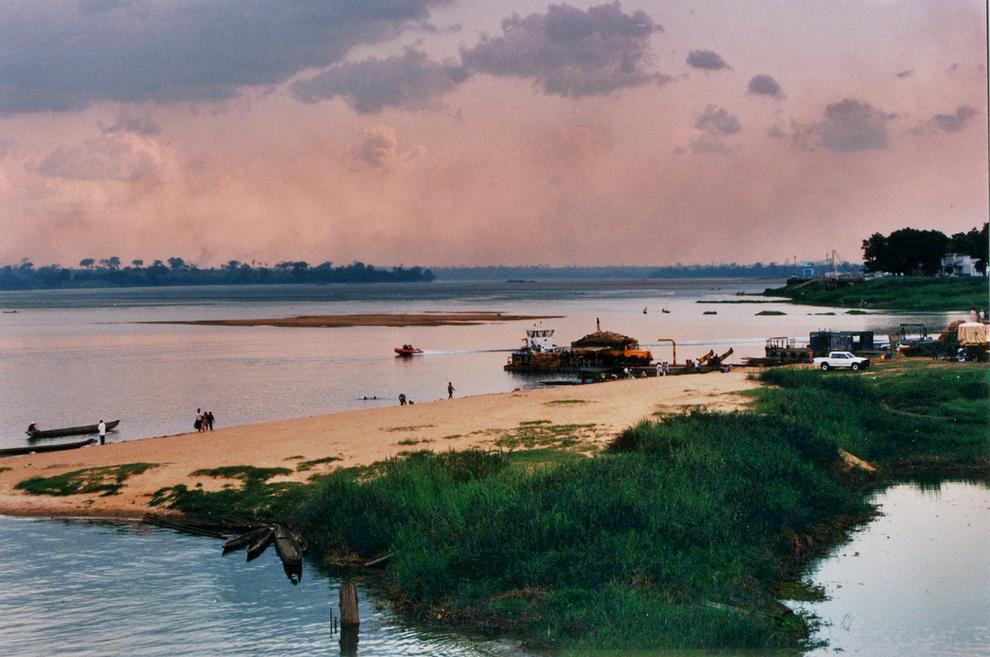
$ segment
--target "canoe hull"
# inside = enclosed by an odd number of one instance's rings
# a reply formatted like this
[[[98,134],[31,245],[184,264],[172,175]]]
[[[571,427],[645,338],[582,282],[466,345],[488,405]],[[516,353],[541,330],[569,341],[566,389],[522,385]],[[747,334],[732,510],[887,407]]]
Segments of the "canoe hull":
[[[94,434],[98,432],[98,424],[87,425],[49,430],[45,430],[35,429],[33,423],[26,432],[30,439],[35,440],[40,439],[55,438],[76,435]],[[104,423],[108,431],[114,431],[119,424],[120,419]]]
[[[34,453],[38,453],[60,451],[74,449],[97,443],[96,439],[90,438],[85,440],[59,444],[40,446],[28,446],[13,448],[8,448],[0,449],[0,457],[14,456]]]

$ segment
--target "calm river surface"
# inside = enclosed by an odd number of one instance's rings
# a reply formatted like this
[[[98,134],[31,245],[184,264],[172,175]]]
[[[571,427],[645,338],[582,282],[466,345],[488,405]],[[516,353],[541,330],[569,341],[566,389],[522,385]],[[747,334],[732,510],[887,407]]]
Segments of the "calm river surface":
[[[556,329],[557,344],[565,344],[595,330],[596,317],[603,328],[635,337],[658,358],[670,359],[670,345],[658,346],[658,337],[676,339],[679,359],[735,348],[734,362],[745,355],[761,355],[766,337],[784,335],[806,339],[813,329],[886,331],[909,318],[886,315],[820,315],[829,309],[775,304],[698,304],[699,300],[736,300],[735,291],[760,291],[775,281],[665,281],[659,280],[514,284],[498,282],[447,282],[395,285],[266,286],[0,292],[0,308],[18,312],[0,314],[0,447],[23,445],[28,423],[50,428],[96,423],[100,419],[122,419],[115,441],[191,431],[196,408],[213,411],[221,427],[396,403],[399,392],[418,402],[444,397],[448,380],[453,382],[458,395],[476,395],[539,384],[532,379],[502,371],[509,351],[518,346],[530,321],[470,326],[315,328],[235,327],[141,324],[146,321],[282,317],[321,314],[482,310],[535,315],[562,315],[543,324]],[[412,342],[427,352],[412,359],[396,359],[393,347]],[[947,323],[944,316],[920,318],[933,328]],[[781,310],[785,316],[755,316],[762,310]]]
[[[497,392],[540,383],[501,370],[509,351],[518,345],[529,322],[449,327],[301,329],[138,324],[151,320],[281,317],[304,314],[489,310],[510,313],[563,315],[543,324],[557,329],[557,343],[566,344],[594,330],[597,317],[604,328],[636,337],[659,358],[671,358],[657,338],[676,338],[679,359],[734,346],[737,356],[760,355],[766,337],[784,335],[806,339],[810,330],[875,330],[884,335],[903,321],[921,321],[937,329],[953,316],[845,315],[842,311],[777,304],[697,304],[699,300],[736,300],[735,291],[760,291],[774,281],[581,282],[521,284],[441,281],[433,284],[135,289],[0,293],[0,321],[0,446],[24,445],[28,422],[54,428],[121,417],[120,440],[190,431],[195,408],[212,409],[222,426],[392,404],[400,391],[418,402],[440,398],[450,379],[461,396]],[[139,525],[0,518],[0,656],[354,655],[331,633],[329,619],[337,600],[337,582],[308,567],[301,586],[291,587],[271,553],[250,564],[235,556],[220,559],[218,542]],[[939,493],[897,487],[878,498],[887,513],[833,559],[824,561],[816,575],[833,599],[811,609],[833,623],[822,635],[847,652],[866,655],[989,654],[987,555],[990,503],[986,488],[951,483]],[[363,595],[359,655],[513,655],[515,644],[488,642],[408,628]],[[394,358],[392,348],[405,342],[423,347],[427,354],[408,360]],[[785,316],[757,317],[760,310],[781,310]],[[925,589],[905,588],[921,580]]]

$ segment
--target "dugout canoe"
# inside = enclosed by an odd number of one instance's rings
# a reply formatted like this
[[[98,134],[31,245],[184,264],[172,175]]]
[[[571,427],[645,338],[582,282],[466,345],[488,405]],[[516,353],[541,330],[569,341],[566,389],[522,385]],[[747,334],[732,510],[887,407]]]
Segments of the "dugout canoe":
[[[29,438],[33,440],[78,435],[92,434],[98,432],[98,424],[87,425],[47,430],[40,430],[35,423],[31,423],[26,431]],[[121,420],[117,419],[105,423],[108,432],[114,430],[119,424]]]
[[[34,446],[30,445],[20,447],[0,449],[0,457],[14,456],[35,453],[51,452],[74,449],[86,446],[98,442],[93,437],[89,439],[67,443],[63,443],[41,446]]]

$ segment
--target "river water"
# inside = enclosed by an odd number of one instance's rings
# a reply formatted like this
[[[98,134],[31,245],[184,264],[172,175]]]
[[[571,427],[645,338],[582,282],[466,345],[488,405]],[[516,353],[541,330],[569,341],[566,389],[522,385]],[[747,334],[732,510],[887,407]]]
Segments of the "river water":
[[[0,447],[25,445],[24,429],[33,422],[42,428],[95,424],[99,419],[122,419],[115,441],[190,431],[196,409],[213,410],[220,427],[394,404],[399,392],[418,402],[444,397],[450,380],[460,396],[505,391],[536,384],[534,379],[502,371],[509,352],[519,345],[530,322],[506,322],[473,326],[316,328],[239,327],[142,324],[147,321],[281,317],[310,314],[484,311],[563,316],[543,323],[556,329],[557,344],[565,344],[595,330],[597,318],[604,328],[635,337],[658,358],[671,359],[670,345],[658,346],[658,337],[676,339],[679,359],[735,348],[734,362],[745,355],[761,355],[766,337],[783,335],[807,339],[809,331],[821,329],[886,331],[911,318],[886,315],[819,315],[827,309],[775,304],[698,304],[699,300],[736,300],[735,291],[760,291],[775,281],[586,281],[556,283],[444,282],[399,285],[267,286],[1,292],[0,308],[17,312],[0,314]],[[425,356],[397,359],[392,349],[406,342],[425,349]],[[921,317],[931,327],[944,325],[948,317]],[[756,316],[761,310],[780,310],[784,316]]]
[[[676,338],[679,359],[734,346],[737,356],[761,355],[765,338],[780,335],[802,338],[817,329],[892,331],[899,322],[921,321],[936,329],[952,316],[820,315],[828,309],[775,304],[698,304],[699,300],[735,300],[737,291],[757,292],[775,281],[712,281],[584,282],[524,284],[439,282],[428,285],[85,290],[0,293],[0,320],[0,446],[23,445],[27,423],[56,427],[121,417],[120,440],[189,431],[196,406],[213,410],[222,426],[391,404],[400,391],[417,401],[440,398],[451,380],[460,396],[501,391],[540,383],[501,370],[509,350],[518,345],[529,322],[451,327],[307,329],[190,326],[137,323],[154,320],[249,318],[314,314],[482,310],[563,316],[543,323],[557,329],[557,341],[564,344],[594,330],[596,317],[604,328],[636,337],[659,358],[671,357],[656,338]],[[363,595],[359,645],[341,644],[329,621],[337,601],[337,582],[308,566],[301,586],[289,585],[271,553],[248,565],[239,557],[220,558],[217,542],[136,524],[105,524],[0,518],[0,655],[145,655],[497,655],[517,652],[514,642],[493,642],[408,627]],[[951,485],[939,492],[891,489],[892,498],[877,498],[887,514],[854,540],[858,541],[902,513],[915,520],[935,511],[939,523],[931,531],[902,531],[904,544],[874,537],[856,556],[827,559],[817,572],[833,598],[812,610],[833,623],[822,634],[833,646],[862,655],[987,654],[987,580],[926,577],[933,594],[906,594],[896,586],[887,593],[898,605],[869,602],[861,593],[885,588],[866,578],[897,556],[897,568],[884,576],[899,583],[959,562],[958,572],[985,572],[990,508],[986,488]],[[392,347],[411,341],[427,353],[409,360],[394,358]],[[931,536],[946,539],[939,554],[923,550]],[[849,562],[866,569],[862,576],[841,570]],[[760,310],[781,310],[786,316],[759,317]],[[943,618],[956,619],[947,630]]]

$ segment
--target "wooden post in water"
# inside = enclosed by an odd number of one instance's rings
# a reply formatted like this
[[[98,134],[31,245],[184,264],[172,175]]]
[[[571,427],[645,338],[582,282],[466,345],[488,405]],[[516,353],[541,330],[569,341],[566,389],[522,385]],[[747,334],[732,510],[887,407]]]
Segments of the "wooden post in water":
[[[339,591],[340,621],[342,629],[346,627],[356,627],[360,625],[360,621],[358,607],[358,602],[356,585],[350,579],[341,584]]]

